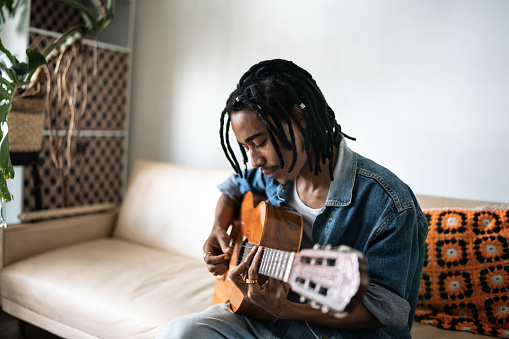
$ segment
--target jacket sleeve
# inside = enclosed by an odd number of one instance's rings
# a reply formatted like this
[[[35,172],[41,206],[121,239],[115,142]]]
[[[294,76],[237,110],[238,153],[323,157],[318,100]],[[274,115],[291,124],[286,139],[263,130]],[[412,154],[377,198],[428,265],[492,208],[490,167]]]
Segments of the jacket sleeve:
[[[402,329],[409,323],[414,311],[408,300],[414,292],[412,288],[415,284],[415,280],[420,278],[420,269],[422,264],[419,259],[421,257],[419,245],[421,241],[418,218],[415,210],[410,208],[398,213],[385,223],[379,225],[371,237],[366,255],[366,259],[370,270],[370,284],[363,300],[364,305],[386,326]]]
[[[266,181],[265,177],[260,169],[251,169],[247,171],[247,175],[243,175],[243,177],[237,174],[232,175],[226,180],[222,183],[218,185],[218,189],[224,194],[225,194],[232,200],[239,204],[241,203],[243,195],[247,192],[250,191],[260,194],[265,194],[266,185]]]

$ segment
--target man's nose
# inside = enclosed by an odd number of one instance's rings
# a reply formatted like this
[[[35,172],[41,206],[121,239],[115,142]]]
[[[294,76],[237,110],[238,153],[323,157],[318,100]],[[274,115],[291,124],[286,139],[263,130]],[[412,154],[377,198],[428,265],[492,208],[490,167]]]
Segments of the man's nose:
[[[252,165],[253,168],[257,168],[264,165],[265,161],[265,159],[259,152],[251,150],[253,151],[250,152]]]

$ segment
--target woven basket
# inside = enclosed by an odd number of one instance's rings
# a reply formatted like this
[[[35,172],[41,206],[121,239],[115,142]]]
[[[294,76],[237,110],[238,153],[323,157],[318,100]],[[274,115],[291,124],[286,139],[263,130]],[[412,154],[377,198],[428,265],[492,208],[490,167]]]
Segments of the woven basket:
[[[23,98],[21,99],[13,99],[12,104],[12,109],[8,116],[8,124],[9,130],[8,134],[9,138],[9,148],[10,152],[31,152],[40,151],[42,147],[42,133],[44,126],[45,98]]]

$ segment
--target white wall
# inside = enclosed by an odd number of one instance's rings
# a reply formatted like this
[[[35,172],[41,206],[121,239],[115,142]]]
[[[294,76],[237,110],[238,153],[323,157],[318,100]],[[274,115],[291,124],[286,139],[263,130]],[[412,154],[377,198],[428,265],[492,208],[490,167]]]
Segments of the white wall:
[[[292,60],[312,73],[328,100],[345,132],[358,138],[358,142],[348,142],[351,148],[393,170],[418,193],[509,202],[509,94],[509,1],[505,0],[258,0],[254,1],[220,0],[146,0],[137,2],[133,57],[133,85],[129,158],[130,163],[139,158],[170,161],[199,167],[228,168],[218,141],[219,115],[229,94],[248,67],[262,59],[283,58]]]
[[[28,0],[21,0],[16,11],[16,15],[12,18],[5,9],[4,14],[6,19],[6,23],[0,27],[0,37],[2,40],[2,44],[10,51],[12,55],[16,57],[21,61],[26,61],[26,50],[28,46],[29,11],[30,3]]]

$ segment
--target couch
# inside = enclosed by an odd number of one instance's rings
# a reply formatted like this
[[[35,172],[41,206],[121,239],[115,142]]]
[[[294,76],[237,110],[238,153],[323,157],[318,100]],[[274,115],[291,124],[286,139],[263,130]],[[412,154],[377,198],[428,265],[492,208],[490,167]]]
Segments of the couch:
[[[120,208],[89,214],[11,225],[1,231],[0,274],[1,304],[3,311],[64,338],[155,338],[173,318],[204,309],[211,304],[215,279],[208,273],[202,259],[202,245],[209,233],[219,192],[215,186],[230,175],[230,171],[190,168],[168,163],[145,161],[137,161],[131,172],[127,190]],[[474,338],[483,336],[462,332],[445,330],[415,322],[412,331],[413,338]],[[418,196],[423,208],[448,206],[467,207],[479,206],[480,202],[425,196]]]

